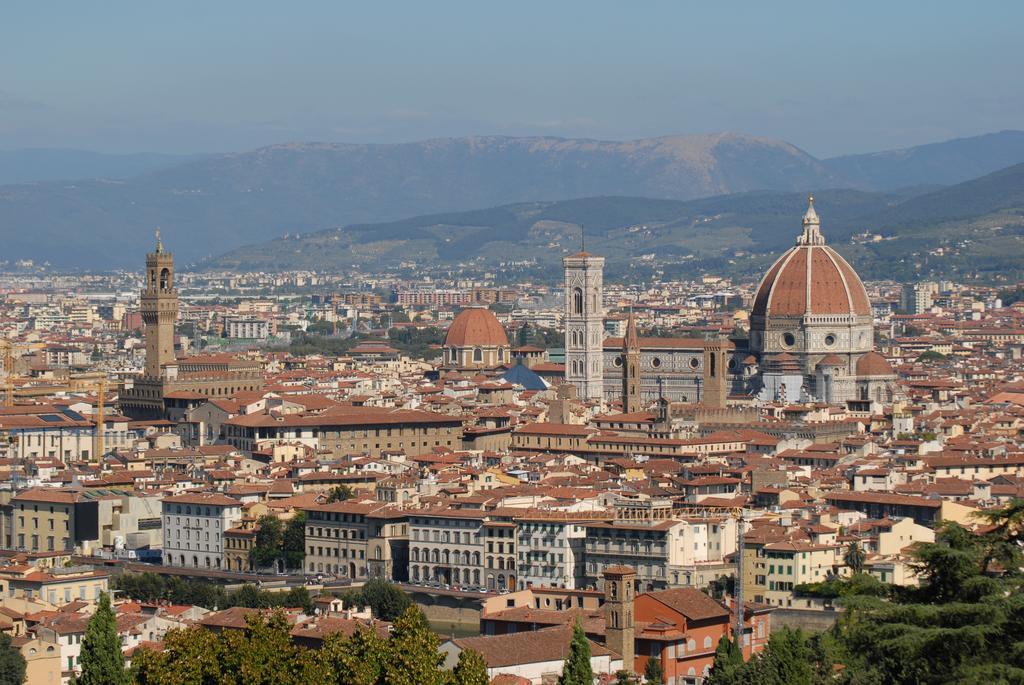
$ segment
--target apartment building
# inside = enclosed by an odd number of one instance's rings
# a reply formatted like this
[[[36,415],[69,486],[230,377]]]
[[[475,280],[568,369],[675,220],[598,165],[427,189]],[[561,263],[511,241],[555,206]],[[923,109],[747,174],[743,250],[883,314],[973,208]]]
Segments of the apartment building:
[[[842,557],[843,546],[839,544],[813,544],[805,542],[775,542],[764,545],[763,554],[766,566],[764,602],[776,606],[792,606],[793,590],[799,584],[824,582],[830,574],[837,574],[844,563]]]
[[[409,558],[410,580],[415,583],[435,582],[445,585],[459,585],[465,587],[485,587],[489,589],[503,589],[514,586],[517,571],[514,562],[510,563],[505,545],[513,543],[511,538],[502,538],[502,553],[487,554],[487,541],[492,542],[492,550],[496,550],[497,535],[488,535],[488,523],[492,521],[512,522],[512,515],[503,515],[479,510],[430,509],[409,512],[410,549]]]
[[[163,537],[163,564],[170,566],[203,569],[222,569],[224,554],[224,532],[233,527],[242,515],[240,501],[219,493],[188,493],[162,499]]]
[[[18,493],[12,498],[10,519],[12,535],[6,542],[9,548],[31,552],[51,552],[58,551],[88,554],[100,544],[101,501],[108,521],[113,501],[121,499],[116,495],[104,495],[77,489],[34,488]]]
[[[221,426],[227,441],[237,448],[248,450],[260,449],[283,442],[291,443],[300,442],[314,448],[325,450],[335,457],[356,454],[364,454],[376,457],[387,451],[401,450],[410,456],[428,454],[436,447],[460,448],[462,444],[462,423],[461,418],[423,411],[356,406],[345,406],[320,414],[290,414],[256,413],[242,415],[227,419]]]
[[[58,606],[76,600],[94,602],[98,600],[101,592],[109,591],[109,574],[103,571],[97,571],[89,566],[76,566],[53,568],[44,571],[37,567],[25,565],[17,565],[0,568],[0,596],[21,599],[38,599]]]
[[[588,512],[570,512],[550,510],[532,510],[527,513],[516,517],[517,531],[518,587],[522,589],[532,586],[542,586],[573,589],[586,587],[585,558],[585,548],[588,525],[610,520],[611,516],[603,518],[602,513]]]
[[[306,570],[311,573],[322,573],[338,575],[358,582],[377,577],[400,581],[408,579],[409,535],[409,524],[407,513],[395,506],[384,502],[354,502],[346,501],[302,508],[306,515]]]

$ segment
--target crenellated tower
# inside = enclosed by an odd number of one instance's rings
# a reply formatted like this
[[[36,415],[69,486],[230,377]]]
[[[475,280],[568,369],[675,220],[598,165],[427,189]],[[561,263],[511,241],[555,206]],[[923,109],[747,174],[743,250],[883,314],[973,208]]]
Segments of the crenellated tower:
[[[160,378],[163,374],[163,367],[175,361],[174,348],[174,326],[178,313],[178,297],[174,282],[174,265],[173,254],[164,250],[158,229],[155,250],[146,255],[146,281],[140,297],[140,314],[145,326],[146,359],[145,366],[145,376],[149,378]]]

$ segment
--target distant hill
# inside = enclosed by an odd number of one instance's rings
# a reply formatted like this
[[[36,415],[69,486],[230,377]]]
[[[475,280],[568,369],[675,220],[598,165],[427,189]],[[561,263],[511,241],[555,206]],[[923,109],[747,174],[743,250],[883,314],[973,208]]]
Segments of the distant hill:
[[[586,227],[586,249],[605,255],[611,263],[624,263],[647,254],[676,262],[685,257],[715,257],[734,250],[760,253],[789,246],[800,231],[800,219],[807,203],[805,194],[762,191],[686,201],[614,196],[561,201],[520,203],[483,210],[429,215],[379,224],[359,224],[301,235],[297,234],[237,249],[199,265],[203,267],[246,270],[370,268],[393,268],[402,261],[428,266],[469,262],[488,264],[520,260],[557,264],[563,254],[579,249],[581,225]],[[819,192],[819,205],[828,216],[828,234],[843,241],[860,225],[859,220],[896,204],[898,197],[846,189]]]
[[[620,142],[550,138],[467,137],[389,145],[285,144],[243,153],[221,154],[174,162],[160,158],[106,160],[112,167],[65,162],[63,168],[102,178],[25,182],[0,186],[0,231],[6,237],[2,259],[24,258],[77,268],[137,267],[142,253],[150,247],[153,228],[160,226],[182,265],[282,236],[484,208],[520,204],[562,202],[573,198],[620,197],[681,201],[709,198],[709,205],[688,205],[676,219],[682,227],[695,216],[723,214],[717,221],[737,223],[722,230],[750,232],[752,245],[768,246],[777,216],[768,205],[760,215],[748,197],[741,208],[721,205],[720,197],[762,193],[760,202],[790,204],[809,191],[833,188],[884,189],[878,201],[888,206],[897,203],[893,190],[915,187],[902,195],[932,191],[968,172],[1010,158],[1024,163],[1019,132],[1006,132],[895,152],[819,161],[787,142],[736,134],[675,136]],[[641,214],[618,219],[672,223],[670,216]],[[57,172],[40,162],[39,176]],[[628,214],[637,206],[614,208]],[[143,171],[131,176],[132,163]]]
[[[57,180],[105,178],[112,179],[126,179],[196,158],[196,155],[178,155],[155,153],[111,154],[69,149],[27,148],[11,150],[0,150],[0,185]]]
[[[949,185],[963,182],[1024,161],[1024,131],[1007,130],[968,138],[962,138],[904,149],[839,157],[823,160],[823,165],[836,177],[844,179],[849,186],[870,190],[886,190],[925,185]]]
[[[0,231],[15,238],[5,246],[5,256],[48,260],[57,265],[93,268],[134,266],[149,244],[153,226],[160,226],[183,263],[287,233],[316,231],[327,227],[531,201],[602,195],[634,195],[671,199],[684,199],[757,189],[799,190],[837,184],[818,161],[786,142],[733,134],[698,136],[680,136],[624,142],[538,138],[474,137],[389,145],[295,144],[269,147],[246,153],[218,155],[180,164],[126,180],[34,183],[0,187]]]
[[[800,220],[807,203],[803,193],[761,191],[682,201],[626,197],[596,197],[567,201],[520,203],[485,210],[429,215],[380,224],[356,224],[242,247],[203,263],[202,267],[242,270],[393,268],[403,262],[427,266],[470,264],[479,266],[528,261],[552,268],[563,255],[578,248],[581,224],[587,228],[587,249],[606,256],[612,274],[646,265],[664,272],[707,269],[753,274],[794,241],[801,229]],[[826,190],[815,194],[827,241],[849,256],[867,278],[910,278],[923,270],[976,271],[1019,273],[1024,266],[1024,169],[1022,164],[965,183],[918,196],[848,190]]]

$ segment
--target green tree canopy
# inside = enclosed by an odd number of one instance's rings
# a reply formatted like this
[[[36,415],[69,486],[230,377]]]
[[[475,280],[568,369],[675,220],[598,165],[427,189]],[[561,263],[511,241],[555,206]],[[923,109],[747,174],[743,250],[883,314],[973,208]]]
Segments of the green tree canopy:
[[[866,554],[858,541],[853,541],[849,543],[844,552],[844,562],[855,574],[863,572],[866,559]]]
[[[589,641],[584,632],[579,619],[574,622],[573,634],[569,653],[564,663],[562,673],[558,681],[558,685],[592,685],[594,677],[591,664],[592,655]]]
[[[664,681],[664,677],[660,659],[657,657],[650,657],[645,667],[644,674],[647,682],[653,685],[663,685]]]
[[[744,662],[741,650],[735,640],[730,639],[728,635],[723,635],[717,644],[713,664],[706,685],[721,685],[735,682],[737,671],[743,667]]]
[[[0,633],[0,685],[21,685],[25,682],[26,668],[26,662],[20,651],[12,646],[10,636],[5,633]]]
[[[101,593],[99,604],[87,626],[81,649],[81,674],[77,680],[78,685],[128,685],[130,678],[125,666],[120,637],[117,628],[116,616],[111,606],[109,594]]]
[[[483,657],[477,652],[473,650],[462,650],[459,655],[457,663],[452,672],[452,685],[488,685],[490,681],[487,670],[487,665]]]
[[[394,621],[404,614],[409,608],[413,606],[413,602],[405,592],[395,584],[380,578],[374,578],[365,583],[359,591],[354,593],[349,593],[342,598],[346,606],[368,606],[376,618],[387,621]]]

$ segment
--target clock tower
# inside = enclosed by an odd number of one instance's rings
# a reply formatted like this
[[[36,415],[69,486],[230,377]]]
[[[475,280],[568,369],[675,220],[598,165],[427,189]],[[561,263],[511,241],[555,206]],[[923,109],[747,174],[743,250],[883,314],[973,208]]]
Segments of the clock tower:
[[[156,248],[146,256],[146,281],[140,297],[140,313],[145,325],[145,339],[146,349],[145,378],[162,378],[164,366],[174,362],[174,326],[178,312],[178,297],[174,282],[174,267],[173,254],[165,251],[161,242],[159,230],[156,231]]]

